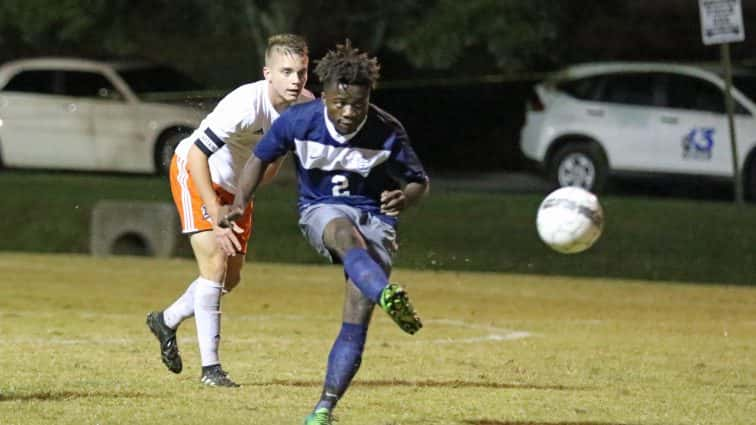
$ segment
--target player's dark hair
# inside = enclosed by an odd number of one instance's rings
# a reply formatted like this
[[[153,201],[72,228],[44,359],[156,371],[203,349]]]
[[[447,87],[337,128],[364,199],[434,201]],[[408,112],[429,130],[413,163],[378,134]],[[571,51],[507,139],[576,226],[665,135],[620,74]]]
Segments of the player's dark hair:
[[[380,76],[380,65],[375,57],[369,58],[367,53],[361,52],[357,48],[353,48],[349,39],[346,39],[345,44],[337,44],[335,50],[330,50],[323,58],[318,61],[314,71],[322,83],[324,87],[339,83],[351,85],[361,85],[373,88]]]

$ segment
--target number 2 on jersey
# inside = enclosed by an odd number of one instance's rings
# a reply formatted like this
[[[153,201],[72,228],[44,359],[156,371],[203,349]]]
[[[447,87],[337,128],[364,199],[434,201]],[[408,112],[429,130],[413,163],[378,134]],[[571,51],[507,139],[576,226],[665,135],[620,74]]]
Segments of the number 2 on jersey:
[[[350,196],[350,191],[348,190],[349,186],[349,181],[346,176],[342,175],[334,175],[331,180],[332,185],[333,183],[332,192],[332,196]]]

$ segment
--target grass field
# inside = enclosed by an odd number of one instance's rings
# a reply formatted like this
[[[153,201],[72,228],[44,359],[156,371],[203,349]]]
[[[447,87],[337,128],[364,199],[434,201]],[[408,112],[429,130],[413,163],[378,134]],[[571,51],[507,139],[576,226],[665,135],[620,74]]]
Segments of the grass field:
[[[401,247],[397,266],[427,271],[499,272],[542,275],[627,278],[647,280],[753,285],[756,256],[753,249],[756,238],[756,216],[753,203],[739,208],[729,203],[672,199],[604,196],[601,200],[605,211],[604,233],[594,248],[578,256],[559,255],[546,248],[538,238],[534,225],[535,213],[544,194],[491,193],[471,190],[446,190],[439,184],[420,206],[403,213],[400,226]],[[19,171],[3,170],[0,174],[0,185],[3,189],[0,220],[0,251],[85,254],[89,252],[90,220],[93,208],[102,199],[126,202],[137,200],[171,202],[167,180],[159,177]],[[276,184],[263,188],[257,198],[255,235],[252,240],[250,256],[256,260],[321,265],[322,261],[306,243],[296,224],[297,218],[295,188],[285,179],[279,179]]]
[[[393,277],[407,287],[427,325],[415,336],[404,335],[382,312],[376,312],[362,367],[353,386],[337,408],[337,424],[383,425],[436,424],[485,425],[560,425],[753,424],[756,403],[756,288],[510,274],[397,270]],[[341,272],[335,267],[250,262],[245,270],[242,286],[224,300],[222,358],[226,367],[243,386],[239,389],[210,389],[199,386],[199,363],[192,320],[185,323],[178,334],[186,367],[182,375],[173,375],[161,365],[156,342],[144,325],[144,314],[171,301],[195,274],[193,261],[119,257],[96,259],[82,255],[1,253],[0,264],[0,425],[72,424],[299,424],[318,398],[328,352],[339,327],[342,295]]]

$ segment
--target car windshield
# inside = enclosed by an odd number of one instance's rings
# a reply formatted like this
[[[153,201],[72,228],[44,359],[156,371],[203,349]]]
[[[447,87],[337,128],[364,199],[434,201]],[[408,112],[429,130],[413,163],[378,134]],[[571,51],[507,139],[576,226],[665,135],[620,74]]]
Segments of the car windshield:
[[[205,89],[204,86],[174,69],[164,66],[151,66],[147,67],[140,67],[119,69],[118,73],[126,82],[136,94],[174,92],[196,91]]]

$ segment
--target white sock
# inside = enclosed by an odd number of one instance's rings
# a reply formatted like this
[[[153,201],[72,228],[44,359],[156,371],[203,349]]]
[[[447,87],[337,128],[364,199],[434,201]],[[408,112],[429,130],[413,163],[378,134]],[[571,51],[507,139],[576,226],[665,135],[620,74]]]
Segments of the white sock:
[[[220,303],[221,293],[223,286],[219,283],[202,278],[198,278],[196,287],[194,293],[194,309],[196,326],[202,366],[210,366],[220,363],[219,358],[218,349],[220,338]]]
[[[173,329],[175,329],[186,319],[194,315],[194,294],[198,279],[191,283],[183,294],[171,305],[163,311],[164,321],[167,326]]]

